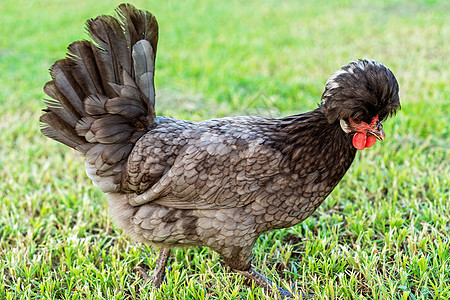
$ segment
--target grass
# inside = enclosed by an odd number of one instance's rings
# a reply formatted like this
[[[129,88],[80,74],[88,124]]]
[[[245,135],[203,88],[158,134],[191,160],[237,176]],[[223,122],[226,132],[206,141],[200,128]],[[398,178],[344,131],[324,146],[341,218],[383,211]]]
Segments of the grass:
[[[157,65],[158,113],[191,120],[242,114],[281,116],[313,109],[319,101],[326,79],[342,65],[358,58],[374,58],[383,62],[393,70],[400,82],[402,109],[398,115],[385,123],[386,142],[360,152],[344,179],[312,217],[292,228],[270,232],[261,236],[253,252],[255,268],[281,285],[289,287],[294,283],[294,291],[315,294],[317,299],[450,299],[450,198],[450,135],[450,41],[449,4],[445,1],[312,1],[201,1],[132,1],[136,6],[151,10],[159,20],[160,30]],[[43,1],[7,0],[2,2],[0,46],[0,237],[0,299],[264,299],[269,296],[258,287],[246,288],[243,279],[226,268],[217,254],[205,248],[175,250],[171,261],[172,271],[166,285],[159,292],[145,285],[133,269],[137,264],[151,269],[155,265],[156,253],[146,245],[134,244],[114,227],[108,216],[105,196],[93,187],[84,172],[83,160],[72,151],[40,135],[38,118],[44,105],[42,87],[49,78],[47,70],[55,60],[63,57],[67,46],[71,41],[85,38],[84,20],[100,14],[110,14],[119,1]]]

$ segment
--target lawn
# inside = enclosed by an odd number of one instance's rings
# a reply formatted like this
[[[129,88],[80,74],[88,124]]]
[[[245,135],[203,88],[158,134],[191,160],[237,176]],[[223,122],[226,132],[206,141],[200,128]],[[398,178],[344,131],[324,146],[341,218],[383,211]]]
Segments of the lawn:
[[[354,163],[341,183],[309,219],[295,227],[266,233],[258,241],[253,251],[255,268],[282,286],[293,287],[295,293],[314,294],[317,299],[450,299],[450,30],[448,1],[330,1],[326,0],[284,1],[179,1],[135,0],[132,4],[154,12],[160,24],[160,38],[156,70],[157,114],[192,120],[247,114],[278,117],[314,109],[319,102],[327,78],[344,64],[359,58],[373,58],[386,64],[399,80],[402,111],[384,124],[386,141],[358,153]],[[91,183],[85,174],[83,159],[70,149],[44,137],[40,132],[38,119],[44,104],[42,87],[49,78],[48,69],[55,60],[64,57],[69,42],[87,38],[83,21],[101,14],[111,14],[120,1],[2,0],[0,26],[0,279],[0,299],[265,299],[271,295],[256,287],[244,287],[242,278],[223,265],[219,255],[206,248],[180,249],[175,251],[170,263],[172,270],[167,282],[159,292],[146,285],[133,268],[138,265],[153,269],[157,253],[146,245],[133,243],[114,226],[108,216],[106,198]]]

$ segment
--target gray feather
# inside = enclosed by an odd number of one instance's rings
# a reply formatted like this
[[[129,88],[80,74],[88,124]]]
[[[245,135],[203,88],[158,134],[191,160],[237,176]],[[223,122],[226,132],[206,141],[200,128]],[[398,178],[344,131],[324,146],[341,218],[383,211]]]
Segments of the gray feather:
[[[76,62],[75,66],[76,72],[73,72],[75,79],[82,89],[88,94],[102,94],[104,93],[99,72],[95,62],[95,57],[93,53],[89,41],[79,41],[73,43],[68,47],[69,51],[69,58]]]
[[[84,107],[87,113],[91,115],[102,115],[107,113],[105,109],[105,103],[108,99],[109,98],[105,96],[100,94],[94,94],[96,95],[91,95],[86,98],[84,102]]]
[[[154,75],[155,66],[154,63],[154,53],[151,45],[149,41],[145,40],[139,40],[133,47],[132,55],[133,59],[133,63],[136,81],[139,88],[147,97],[150,101],[151,105],[154,106],[155,102]]]

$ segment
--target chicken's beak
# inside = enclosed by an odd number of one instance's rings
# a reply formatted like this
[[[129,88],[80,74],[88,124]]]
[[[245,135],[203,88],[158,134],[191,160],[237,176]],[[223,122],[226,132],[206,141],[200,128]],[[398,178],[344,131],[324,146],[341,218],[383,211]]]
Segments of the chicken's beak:
[[[374,128],[369,129],[367,132],[372,135],[376,137],[378,140],[383,141],[385,140],[385,133],[384,133],[382,124],[378,121],[375,124]]]

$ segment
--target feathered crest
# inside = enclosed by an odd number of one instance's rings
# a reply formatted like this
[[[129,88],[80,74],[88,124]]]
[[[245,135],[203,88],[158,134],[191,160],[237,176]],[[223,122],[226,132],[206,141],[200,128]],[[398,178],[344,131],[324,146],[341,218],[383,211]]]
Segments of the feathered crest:
[[[373,60],[361,60],[350,62],[332,75],[328,80],[322,97],[321,110],[326,116],[329,122],[333,123],[341,119],[347,120],[351,118],[356,121],[362,121],[369,122],[378,114],[380,121],[394,114],[400,108],[399,95],[399,87],[396,79],[393,73],[381,63]]]

